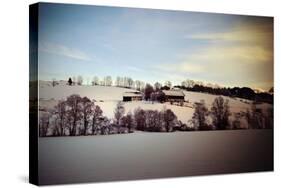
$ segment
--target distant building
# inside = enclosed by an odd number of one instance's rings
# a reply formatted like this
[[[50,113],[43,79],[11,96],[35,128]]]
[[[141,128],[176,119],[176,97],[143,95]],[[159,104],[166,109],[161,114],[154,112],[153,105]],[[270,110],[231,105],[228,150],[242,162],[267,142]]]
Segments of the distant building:
[[[163,90],[164,95],[165,93],[165,98],[166,102],[184,102],[185,98],[185,97],[184,93],[180,90]]]
[[[131,101],[141,101],[143,96],[142,95],[141,93],[136,91],[137,92],[127,92],[123,93],[123,100],[124,102]]]

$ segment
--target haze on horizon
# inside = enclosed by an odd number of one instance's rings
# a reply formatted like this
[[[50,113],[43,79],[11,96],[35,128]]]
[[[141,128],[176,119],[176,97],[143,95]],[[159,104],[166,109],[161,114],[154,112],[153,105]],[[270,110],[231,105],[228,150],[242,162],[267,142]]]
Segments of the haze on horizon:
[[[170,81],[174,84],[180,84],[183,80],[190,79],[232,87],[235,86],[257,88],[268,90],[273,86],[273,17],[246,16],[222,14],[144,9],[77,5],[40,3],[39,9],[39,76],[41,80],[64,79],[74,76],[81,75],[90,79],[94,76],[104,77],[110,74],[114,79],[118,76],[125,76],[151,83]]]

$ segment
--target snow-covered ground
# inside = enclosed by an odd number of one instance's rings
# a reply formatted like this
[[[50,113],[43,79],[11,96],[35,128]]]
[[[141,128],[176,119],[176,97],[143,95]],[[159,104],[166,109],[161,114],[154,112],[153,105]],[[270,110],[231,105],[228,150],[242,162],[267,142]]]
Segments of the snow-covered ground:
[[[62,137],[49,137],[39,138],[39,180],[40,184],[50,184],[109,181],[172,177],[226,173],[235,173],[273,170],[273,130],[237,130],[234,131],[183,132],[171,133],[157,133],[139,132],[131,134],[100,136]]]
[[[53,87],[50,82],[44,81],[40,81],[39,84],[39,99],[52,99],[59,100],[67,97],[73,94],[78,94],[83,97],[85,96],[91,99],[95,99],[97,101],[103,100],[104,101],[115,101],[122,100],[122,94],[125,92],[131,91],[135,91],[135,90],[123,88],[116,87],[98,86],[91,86],[85,85],[79,86],[77,85],[73,86],[69,86],[64,82],[60,82],[58,86]]]
[[[39,81],[39,100],[40,109],[45,108],[53,108],[57,104],[58,100],[65,99],[69,96],[73,94],[78,94],[83,97],[85,96],[91,99],[96,101],[96,104],[100,106],[103,111],[104,115],[112,119],[114,115],[114,110],[118,101],[122,101],[122,96],[124,92],[136,91],[132,89],[121,88],[112,86],[113,87],[101,86],[76,86],[70,86],[66,85],[66,82],[62,81],[57,86],[53,87],[51,82],[43,81]],[[206,106],[210,109],[213,102],[217,95],[213,95],[209,94],[196,92],[184,91],[185,96],[185,100],[188,101],[187,106],[183,106],[172,105],[169,103],[164,103],[164,104],[152,102],[142,101],[125,102],[124,105],[127,112],[131,111],[132,112],[139,107],[144,109],[161,110],[164,108],[172,110],[182,122],[187,123],[192,117],[194,111],[193,104],[202,100],[205,100]],[[246,110],[251,108],[251,102],[244,99],[226,97],[224,96],[222,97],[229,100],[230,111],[232,112],[232,117],[231,115],[230,120],[234,119],[234,113],[241,112],[245,112]],[[269,108],[272,108],[272,105],[264,103],[257,105],[265,111]],[[243,120],[242,121],[242,126],[247,126]]]
[[[236,173],[258,171],[273,170],[273,130],[237,130],[235,131],[209,131],[165,133],[156,133],[137,131],[131,134],[111,135],[103,136],[99,135],[93,136],[59,137],[39,137],[39,180],[40,184],[49,184],[72,183],[99,181],[110,181],[184,176],[226,173]],[[39,91],[40,100],[39,102],[40,108],[52,108],[57,104],[58,100],[64,99],[72,94],[77,94],[96,100],[96,104],[100,106],[106,116],[112,119],[117,102],[122,100],[122,92],[134,90],[114,87],[96,86],[67,86],[63,82],[53,88],[50,82],[40,82]],[[124,104],[126,112],[133,112],[136,108],[140,107],[144,109],[155,109],[160,110],[164,108],[170,109],[177,115],[178,119],[185,123],[192,118],[194,110],[192,106],[196,102],[205,101],[206,105],[210,108],[213,101],[217,96],[208,94],[184,91],[185,95],[185,100],[189,102],[184,106],[172,105],[168,103],[153,103],[144,101],[126,102]],[[239,99],[224,97],[229,100],[230,108],[231,112],[237,112],[244,111],[251,106],[249,101],[244,102]],[[260,107],[264,109],[268,108],[272,108],[272,105],[266,104],[261,104]]]

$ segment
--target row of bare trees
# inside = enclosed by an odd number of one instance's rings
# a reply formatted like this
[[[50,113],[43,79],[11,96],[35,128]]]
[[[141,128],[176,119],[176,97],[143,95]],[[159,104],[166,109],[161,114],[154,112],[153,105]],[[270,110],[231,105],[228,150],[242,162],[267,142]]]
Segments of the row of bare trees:
[[[103,116],[103,112],[102,112],[101,108],[88,98],[83,96],[83,98],[75,94],[70,96],[65,100],[59,101],[55,108],[48,111],[41,112],[39,126],[40,124],[39,135],[44,136],[50,135],[55,136],[64,136],[68,135],[71,136],[82,135],[95,134],[95,131],[107,121],[107,118]]]
[[[257,108],[255,104],[253,104],[251,109],[249,109],[245,112],[234,113],[234,120],[230,122],[230,117],[231,113],[229,109],[229,101],[221,96],[215,98],[213,102],[210,111],[206,106],[204,101],[195,104],[195,108],[193,116],[191,122],[196,130],[215,130],[238,129],[246,128],[251,129],[273,129],[273,109],[269,107],[265,113],[262,109]],[[249,127],[241,126],[241,122],[244,119],[247,123]]]
[[[139,108],[135,109],[133,113],[129,112],[125,113],[125,108],[122,102],[118,102],[114,111],[114,119],[109,119],[103,115],[101,108],[88,98],[77,95],[71,95],[65,100],[60,100],[53,110],[40,112],[39,133],[40,137],[49,136],[69,136],[107,134],[131,133],[135,130],[155,132],[168,132],[177,130],[184,131],[189,131],[196,130],[200,131],[205,130],[215,130],[238,129],[244,128],[255,129],[260,129],[264,128],[269,129],[273,129],[273,109],[268,109],[266,113],[259,109],[254,105],[247,112],[234,113],[234,120],[230,121],[231,112],[230,112],[228,100],[220,96],[214,99],[210,111],[207,107],[204,101],[195,104],[194,112],[191,120],[189,121],[190,125],[188,126],[177,119],[177,117],[171,109],[166,109],[165,107],[161,110],[146,110]],[[248,127],[241,126],[241,122],[243,119],[248,123]]]
[[[273,112],[273,108],[269,108],[264,112],[255,105],[252,105],[252,108],[247,110],[246,113],[242,114],[246,119],[248,123],[250,129],[272,129],[273,127],[273,117],[274,113]]]
[[[140,108],[139,108],[137,109],[136,109],[134,114],[135,124],[137,130],[145,131],[160,132],[164,132],[162,131],[168,132],[173,131],[173,128],[177,125],[178,121],[177,122],[177,117],[171,109],[167,109],[165,108],[160,111],[156,110],[144,110]]]
[[[172,110],[164,108],[160,111],[156,110],[146,110],[139,108],[135,109],[133,113],[129,112],[125,115],[125,109],[122,103],[120,102],[119,102],[116,107],[114,115],[115,115],[115,124],[118,126],[124,127],[128,129],[128,132],[132,132],[135,129],[143,131],[147,131],[160,132],[164,131],[168,132],[172,131],[174,126],[176,126],[177,122],[177,117]]]
[[[114,84],[113,82],[113,78],[110,76],[106,76],[102,78],[97,77],[99,76],[94,76],[91,81],[91,85],[94,86],[98,85],[105,86],[111,86],[115,84],[115,86],[120,87],[129,88],[133,88],[139,91],[144,91],[146,87],[151,85],[140,80],[134,80],[130,77],[123,77],[117,76]],[[82,76],[80,75],[77,77],[73,76],[72,78],[68,78],[68,85],[81,85],[85,82]],[[164,86],[171,89],[172,85],[171,81],[165,81],[163,86],[162,85],[161,83],[157,82],[154,85],[154,90],[156,91],[158,91]],[[56,85],[56,79],[53,79],[52,83],[54,88]],[[86,83],[87,84],[89,84],[89,78],[87,78]]]
[[[210,130],[215,129],[220,130],[224,130],[228,128],[230,124],[229,117],[231,114],[229,108],[228,100],[224,100],[224,98],[220,96],[214,99],[210,112],[205,103],[202,99],[200,103],[195,103],[195,108],[193,116],[191,120],[194,126],[197,130]],[[211,123],[209,123],[211,118]]]
[[[111,120],[104,116],[102,111],[99,106],[86,97],[81,97],[78,95],[71,95],[65,100],[60,100],[53,110],[45,111],[40,111],[39,136],[43,137],[48,136],[66,136],[95,135],[130,133],[135,130],[159,132],[165,131],[168,132],[173,131],[173,127],[177,126],[177,117],[172,110],[164,108],[160,111],[156,110],[144,110],[138,107],[133,113],[129,112],[125,115],[125,109],[122,102],[118,102],[114,111],[114,118]]]

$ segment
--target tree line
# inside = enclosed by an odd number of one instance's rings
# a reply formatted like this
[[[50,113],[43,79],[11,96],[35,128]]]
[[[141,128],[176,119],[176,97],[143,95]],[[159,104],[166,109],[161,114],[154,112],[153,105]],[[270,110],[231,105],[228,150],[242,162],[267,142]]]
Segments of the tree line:
[[[268,108],[264,113],[262,109],[256,107],[258,106],[253,102],[251,109],[247,109],[246,112],[239,112],[233,114],[234,118],[231,122],[230,117],[232,114],[229,109],[229,101],[220,96],[215,98],[210,109],[208,109],[204,101],[198,102],[200,103],[195,103],[195,108],[193,116],[191,121],[195,129],[200,130],[217,130],[240,129],[273,129],[273,108]],[[246,120],[248,127],[242,126],[242,119]]]
[[[129,88],[133,88],[137,90],[145,93],[145,100],[150,100],[148,99],[154,100],[156,96],[155,95],[159,94],[159,90],[168,90],[173,87],[180,88],[187,91],[202,92],[211,94],[227,96],[232,97],[236,97],[251,100],[258,102],[264,102],[268,103],[273,104],[273,87],[267,92],[256,92],[252,89],[248,87],[232,87],[234,88],[226,87],[222,87],[217,84],[207,83],[206,85],[204,82],[191,80],[189,79],[182,81],[181,85],[177,85],[173,86],[171,81],[165,81],[163,85],[159,82],[155,82],[154,85],[138,80],[134,80],[130,77],[123,77],[117,76],[115,82],[115,86],[118,87]],[[107,86],[113,86],[114,82],[111,76],[106,76],[101,79],[95,75],[91,80],[91,85],[96,86],[96,85]],[[68,79],[68,85],[81,85],[85,82],[82,76],[74,77]],[[54,88],[58,83],[54,78],[52,82]],[[154,96],[151,95],[154,91]]]
[[[264,102],[268,103],[273,104],[273,87],[267,92],[256,92],[252,89],[248,87],[232,87],[234,88],[226,87],[220,87],[219,85],[215,84],[210,84],[212,83],[205,84],[202,82],[200,82],[192,80],[184,80],[181,85],[175,86],[175,87],[183,89],[189,91],[202,92],[211,94],[227,96],[232,97],[236,97],[251,100],[258,102]]]
[[[105,86],[111,86],[115,85],[117,87],[130,88],[134,88],[140,91],[140,90],[144,89],[145,83],[142,81],[138,80],[134,80],[130,77],[123,77],[117,76],[115,82],[115,84],[111,76],[106,76],[102,78],[97,77],[99,76],[94,76],[92,79],[90,84],[93,86],[98,86],[96,85]],[[73,76],[73,77],[68,78],[67,84],[70,85],[81,85],[85,84],[85,82],[82,76],[78,76],[78,77]],[[55,81],[55,79],[53,79],[53,86],[56,86]],[[86,84],[89,84],[89,80],[88,78]]]
[[[269,109],[266,114],[256,107],[255,105],[246,111],[234,114],[235,119],[231,122],[230,119],[229,101],[220,96],[214,99],[210,111],[206,106],[204,101],[195,104],[193,118],[186,123],[179,121],[175,113],[170,109],[163,108],[162,110],[146,110],[139,108],[135,109],[134,112],[129,112],[125,113],[125,108],[122,102],[118,102],[114,111],[114,118],[110,119],[103,115],[101,108],[88,98],[74,94],[70,96],[65,100],[60,100],[56,106],[52,109],[39,112],[39,137],[52,136],[72,136],[103,135],[112,134],[131,133],[135,130],[143,131],[156,132],[189,131],[217,130],[236,129],[242,129],[241,120],[243,118],[247,121],[249,129],[260,129],[264,128],[271,129],[273,128],[273,109]]]
[[[39,123],[40,127],[39,130],[39,135],[42,136],[52,135],[53,136],[65,136],[88,135],[91,130],[91,134],[95,134],[96,130],[102,129],[103,125],[109,120],[103,116],[103,112],[100,107],[88,98],[86,97],[81,97],[75,94],[70,96],[65,100],[60,100],[54,108],[47,111],[40,111],[40,119]]]
[[[78,136],[116,134],[127,133],[131,133],[135,130],[150,131],[156,131],[158,132],[163,131],[170,132],[175,125],[176,125],[177,119],[176,115],[169,109],[164,109],[160,111],[156,110],[144,110],[138,107],[133,113],[129,112],[125,115],[125,109],[122,102],[118,102],[114,111],[114,118],[110,119],[103,115],[101,108],[92,101],[86,97],[81,97],[75,94],[68,97],[64,100],[59,101],[57,105],[51,110],[40,111],[39,130],[39,137],[52,136]]]

